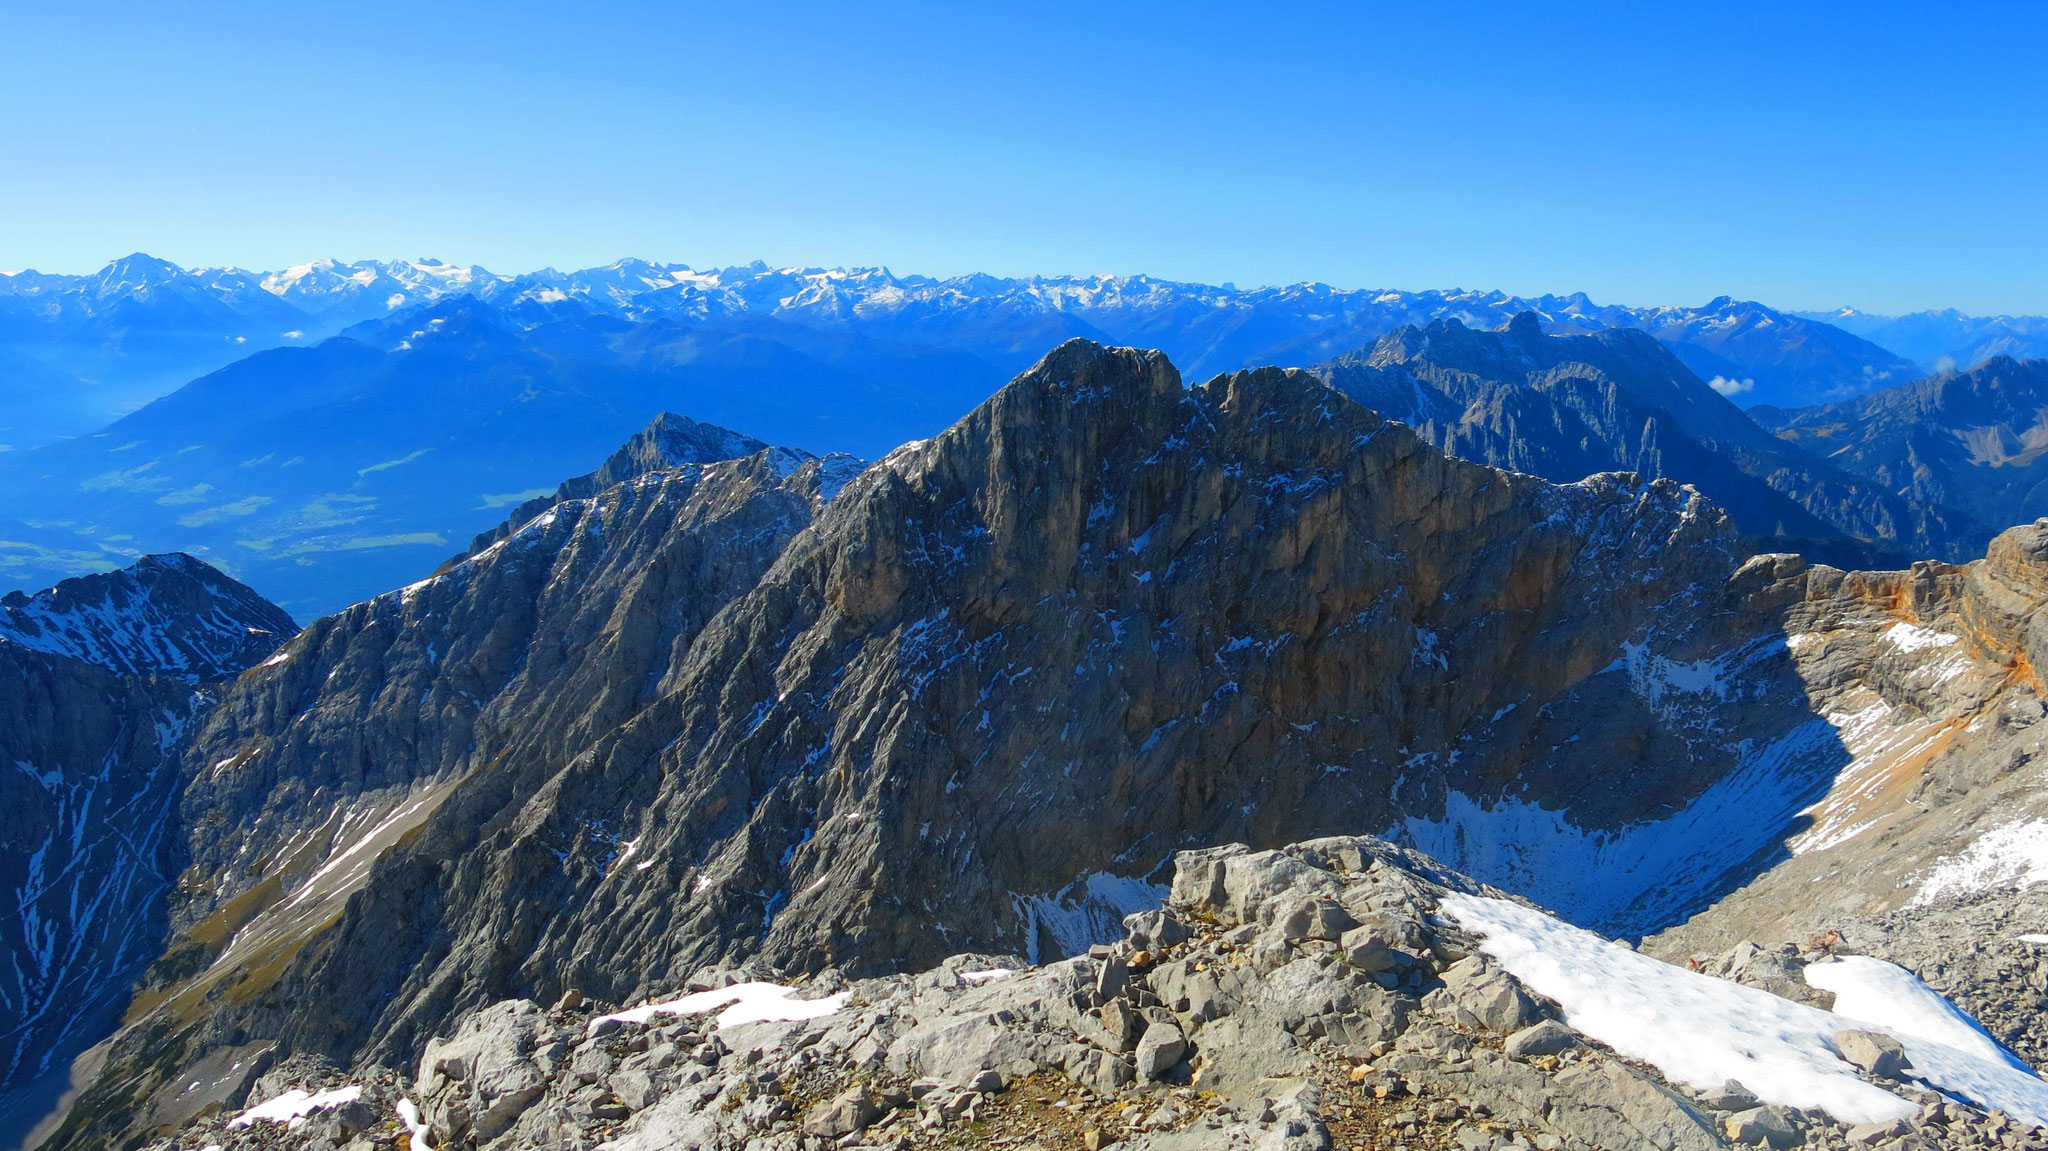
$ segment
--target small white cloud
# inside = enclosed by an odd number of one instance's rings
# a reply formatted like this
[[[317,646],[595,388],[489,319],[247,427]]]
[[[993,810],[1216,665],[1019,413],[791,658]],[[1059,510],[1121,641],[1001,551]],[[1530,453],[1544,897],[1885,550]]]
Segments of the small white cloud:
[[[1717,375],[1708,381],[1708,386],[1725,397],[1731,398],[1754,390],[1754,379],[1732,379]]]
[[[1953,356],[1945,355],[1938,358],[1933,366],[1935,374],[1948,374],[1956,372],[1959,366]]]

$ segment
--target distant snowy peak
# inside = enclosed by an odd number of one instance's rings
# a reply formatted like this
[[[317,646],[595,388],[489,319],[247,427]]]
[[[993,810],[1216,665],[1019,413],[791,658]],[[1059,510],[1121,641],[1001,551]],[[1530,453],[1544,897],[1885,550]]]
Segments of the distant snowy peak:
[[[0,598],[0,641],[76,659],[127,675],[161,674],[193,683],[229,678],[266,657],[299,629],[289,615],[252,590],[192,556],[174,553],[148,556],[119,571],[69,579],[33,596],[17,591]]]
[[[1526,311],[1550,329],[1581,333],[1610,328],[1641,328],[1665,342],[1695,371],[1744,403],[1807,404],[1863,393],[1919,374],[1910,362],[1846,330],[1722,295],[1701,307],[1601,305],[1581,293],[1520,297],[1498,291],[1345,289],[1317,282],[1249,288],[1116,274],[1001,277],[977,273],[944,278],[899,274],[885,267],[825,268],[752,264],[712,269],[632,258],[566,273],[550,268],[515,276],[432,260],[343,262],[319,260],[268,273],[228,268],[189,270],[137,253],[92,276],[19,275],[0,280],[0,294],[29,296],[85,313],[166,294],[245,317],[236,333],[285,342],[331,334],[351,325],[453,297],[473,297],[538,323],[576,308],[633,321],[755,324],[763,319],[982,356],[1003,370],[1020,369],[1048,345],[1073,336],[1168,350],[1182,369],[1197,377],[1264,363],[1311,365],[1360,348],[1400,326],[1447,318],[1489,330]]]

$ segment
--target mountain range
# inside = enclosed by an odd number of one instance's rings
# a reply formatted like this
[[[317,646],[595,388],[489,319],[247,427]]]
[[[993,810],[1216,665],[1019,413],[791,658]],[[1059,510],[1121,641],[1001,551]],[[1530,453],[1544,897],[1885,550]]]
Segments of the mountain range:
[[[940,431],[999,383],[998,368],[1033,333],[1111,322],[1225,363],[1275,333],[1252,306],[1211,299],[1189,314],[1168,286],[1120,282],[1074,303],[1049,283],[996,285],[991,300],[954,302],[940,337],[912,305],[882,307],[883,288],[856,276],[774,284],[766,272],[727,285],[710,276],[685,278],[696,309],[656,309],[607,278],[566,281],[577,295],[642,318],[595,312],[566,298],[545,303],[477,272],[445,278],[494,286],[499,303],[453,293],[310,345],[254,352],[91,434],[0,455],[0,475],[26,522],[0,526],[0,572],[19,586],[41,586],[148,551],[190,551],[266,591],[299,616],[320,615],[413,577],[517,504],[542,495],[665,409],[777,443],[871,459]],[[1763,433],[1725,394],[1686,364],[1706,345],[1616,326],[1573,335],[1588,312],[1573,299],[1546,337],[1543,314],[1524,311],[1506,336],[1475,331],[1454,317],[1398,327],[1320,368],[1451,452],[1564,481],[1599,470],[1628,469],[1700,484],[1758,538],[1851,566],[1880,566],[1923,555],[1966,560],[2007,520],[1982,522],[1839,470]],[[1406,314],[1443,312],[1449,300],[1383,296],[1344,328],[1346,339]],[[855,315],[874,336],[819,330],[805,308]],[[748,314],[749,292],[789,290],[773,319]],[[1512,301],[1465,297],[1456,310],[1481,315]],[[1002,291],[1027,296],[1038,310],[998,304]],[[1361,381],[1396,370],[1431,382]],[[1688,323],[1666,315],[1657,330],[1679,333]],[[326,291],[345,294],[358,279],[340,276]],[[952,350],[910,342],[944,338]],[[822,301],[827,289],[859,298]],[[1427,411],[1408,401],[1429,391]]]
[[[731,334],[803,332],[797,342],[858,338],[925,355],[967,355],[987,366],[990,388],[1066,337],[1163,348],[1196,377],[1260,363],[1305,365],[1356,349],[1395,327],[1450,317],[1487,329],[1530,309],[1559,331],[1638,326],[1666,342],[1694,369],[1744,403],[1806,404],[1856,394],[1915,375],[1908,361],[1837,327],[1724,297],[1697,308],[1597,305],[1581,294],[1519,298],[1498,292],[1347,290],[1314,283],[1252,289],[1173,282],[1145,276],[955,277],[898,276],[885,269],[770,268],[762,263],[707,271],[634,259],[570,273],[546,269],[513,277],[434,261],[317,261],[272,273],[223,268],[187,270],[138,252],[90,275],[0,274],[0,442],[19,448],[88,432],[196,377],[265,348],[309,344],[358,324],[452,297],[502,305],[528,324],[575,314],[658,321]]]
[[[1447,455],[1429,437],[1486,445],[1485,427],[1390,419],[1354,396],[1410,390],[1418,413],[1461,397],[1463,365],[1498,361],[1468,406],[1585,423],[1601,403],[1703,427],[1740,414],[1653,341],[1631,335],[1547,337],[1526,320],[1486,334],[1448,324],[1402,333],[1321,373],[1265,367],[1189,385],[1162,354],[1070,340],[942,432],[860,466],[666,416],[585,475],[520,506],[431,575],[318,620],[250,668],[202,689],[190,721],[153,753],[177,766],[151,827],[182,867],[122,1026],[73,1068],[79,1091],[43,1129],[54,1149],[178,1140],[287,1086],[410,1094],[430,1140],[546,1146],[572,1123],[650,1147],[678,1140],[677,1112],[733,1115],[746,1146],[812,1146],[790,1108],[825,1102],[778,1078],[701,1101],[667,1061],[644,1092],[585,1047],[536,1037],[539,1016],[770,977],[883,997],[895,972],[1045,968],[1037,997],[920,1032],[874,1031],[875,1073],[960,1075],[984,1096],[1043,1072],[1136,1092],[1172,1070],[1185,1045],[1135,1080],[1083,1051],[1054,1063],[1005,1030],[1065,1002],[1115,1014],[1104,961],[1147,972],[1157,949],[1228,933],[1273,987],[1328,1003],[1201,1038],[1213,1014],[1177,985],[1225,960],[1194,957],[1129,1001],[1215,1059],[1215,1092],[1309,1072],[1290,1052],[1382,1065],[1424,1011],[1467,1029],[1466,1049],[1552,1012],[1607,1045],[1590,1016],[1499,990],[1466,995],[1472,940],[1435,945],[1396,926],[1353,970],[1407,956],[1384,1004],[1333,967],[1376,902],[1316,911],[1340,892],[1296,864],[1394,885],[1384,893],[1478,890],[1419,857],[1331,841],[1239,873],[1184,850],[1374,832],[1574,921],[1684,961],[1729,953],[1726,968],[1811,999],[1792,959],[1762,961],[1755,946],[1836,933],[1948,983],[2028,1053],[2040,1009],[1928,957],[1927,940],[2032,908],[2030,857],[2012,850],[2048,813],[2039,771],[2048,521],[2001,532],[1981,561],[1851,573],[1776,551],[1696,488],[1617,471],[1560,483]],[[1696,1133],[1652,1145],[1726,1146],[1697,1074],[1616,1097],[1619,1071],[1530,1088],[1536,1115],[1658,1113]],[[1314,1147],[1343,1116],[1307,1101],[1285,1121],[1246,1117]],[[705,1066],[763,1067],[734,1034],[706,1039]],[[31,725],[21,754],[43,778],[91,774],[53,761]],[[1170,891],[1196,926],[1146,919]],[[399,1131],[400,1114],[351,1118],[356,1130]],[[1431,1047],[1414,1082],[1458,1061]],[[814,1061],[864,1057],[820,1039]],[[1310,910],[1252,914],[1283,894]],[[1090,962],[1086,1001],[1062,981]],[[1191,1145],[1133,1131],[1134,1147]],[[1831,1119],[1771,1116],[1818,1133]],[[1988,1111],[1983,1083],[1954,1096]]]
[[[1951,308],[1896,315],[1872,314],[1848,307],[1829,312],[1795,312],[1801,318],[1822,322],[1866,338],[1932,371],[1972,368],[1999,355],[2025,360],[2048,358],[2048,316],[1970,316]]]

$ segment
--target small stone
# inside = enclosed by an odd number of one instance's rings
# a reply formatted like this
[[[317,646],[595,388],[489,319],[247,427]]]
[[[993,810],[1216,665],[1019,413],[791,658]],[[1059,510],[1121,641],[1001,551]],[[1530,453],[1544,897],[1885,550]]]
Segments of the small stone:
[[[1851,1143],[1869,1146],[1878,1144],[1905,1134],[1907,1129],[1905,1123],[1899,1119],[1884,1123],[1868,1123],[1851,1126],[1847,1132],[1847,1137]]]
[[[1127,1052],[1135,1049],[1145,1030],[1145,1023],[1133,1006],[1121,999],[1114,999],[1104,1006],[1099,1016],[1118,1051]]]
[[[1000,1072],[990,1069],[983,1069],[974,1075],[966,1085],[969,1090],[986,1094],[999,1093],[1005,1089],[1004,1079]]]
[[[1736,1080],[1730,1078],[1720,1087],[1707,1090],[1699,1096],[1700,1103],[1710,1109],[1725,1112],[1747,1111],[1760,1105],[1761,1101]]]

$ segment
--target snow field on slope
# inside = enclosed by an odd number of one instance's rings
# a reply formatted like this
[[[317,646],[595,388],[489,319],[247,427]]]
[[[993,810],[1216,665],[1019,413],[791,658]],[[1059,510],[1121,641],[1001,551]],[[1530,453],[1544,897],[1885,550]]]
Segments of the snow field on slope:
[[[763,1021],[800,1021],[834,1015],[848,999],[850,993],[842,992],[816,999],[795,999],[793,989],[769,982],[747,982],[688,995],[672,1000],[644,1005],[593,1019],[588,1026],[593,1033],[601,1023],[614,1020],[642,1025],[659,1014],[688,1015],[718,1011],[716,1027],[721,1030]]]
[[[2048,1084],[2022,1066],[1944,999],[1899,967],[1862,957],[1808,967],[1810,983],[1838,992],[1838,1011],[1816,1009],[1763,991],[1666,964],[1533,909],[1508,901],[1453,893],[1442,899],[1442,914],[1482,939],[1482,950],[1533,990],[1557,1002],[1571,1027],[1629,1058],[1653,1064],[1670,1080],[1705,1090],[1733,1078],[1765,1102],[1823,1111],[1841,1123],[1881,1122],[1915,1113],[1916,1105],[1864,1080],[1834,1049],[1833,1035],[1844,1030],[1886,1031],[1901,1040],[1915,1073],[1940,1090],[2048,1126]]]

